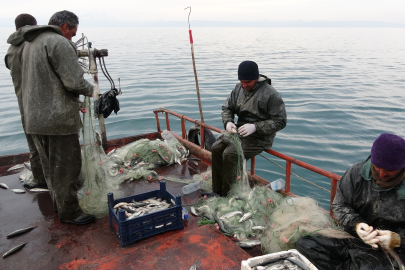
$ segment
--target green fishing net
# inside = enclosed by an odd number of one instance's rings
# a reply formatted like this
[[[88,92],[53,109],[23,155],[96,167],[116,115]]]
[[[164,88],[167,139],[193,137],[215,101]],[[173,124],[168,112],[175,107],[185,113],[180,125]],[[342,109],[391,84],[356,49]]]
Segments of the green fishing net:
[[[153,169],[159,166],[171,165],[176,163],[181,164],[185,161],[189,155],[189,151],[168,131],[163,131],[161,135],[163,140],[157,139],[155,140],[143,139],[133,142],[122,147],[114,149],[107,154],[103,151],[101,135],[95,129],[90,97],[85,97],[83,104],[84,111],[83,115],[82,144],[81,150],[82,158],[82,167],[78,182],[79,189],[77,195],[80,207],[86,213],[92,214],[98,217],[102,217],[108,213],[107,200],[107,194],[111,192],[116,199],[122,197],[120,190],[120,185],[125,181],[130,181],[142,178],[151,181],[163,179]],[[34,184],[32,172],[26,168],[19,176],[22,182],[27,185]],[[173,178],[173,181],[181,182],[181,180]]]
[[[116,197],[120,197],[120,195],[115,188],[110,185],[106,170],[105,164],[109,164],[109,158],[105,153],[101,145],[101,136],[95,131],[92,119],[92,117],[90,97],[85,97],[83,105],[87,112],[83,114],[83,124],[82,137],[83,141],[82,148],[82,168],[79,180],[82,184],[82,188],[77,193],[79,204],[82,210],[87,213],[92,214],[98,217],[102,217],[108,213],[107,202],[107,194],[112,191]]]
[[[254,188],[247,188],[246,185],[239,181],[234,184],[228,197],[214,197],[201,202],[195,207],[197,214],[210,220],[214,221],[225,234],[235,237],[240,241],[247,240],[260,240],[263,253],[271,253],[288,250],[295,248],[295,244],[300,236],[312,234],[322,234],[328,236],[347,238],[350,236],[340,230],[334,220],[329,217],[328,213],[317,205],[316,201],[311,198],[305,197],[283,197],[280,193],[276,192],[265,186],[256,185]],[[251,216],[244,221],[240,219],[246,215]],[[227,215],[234,214],[233,216],[226,218]]]
[[[197,214],[206,218],[199,223],[209,223],[214,222],[225,234],[235,237],[240,241],[253,240],[260,240],[263,253],[271,253],[293,249],[298,238],[303,235],[316,234],[322,234],[328,236],[339,236],[343,238],[350,237],[339,228],[333,219],[331,219],[327,212],[318,206],[317,202],[314,199],[306,197],[284,197],[279,193],[272,190],[268,186],[256,185],[251,189],[247,176],[246,163],[238,136],[224,132],[220,136],[225,143],[235,145],[239,153],[238,164],[236,168],[238,176],[227,197],[214,197],[198,203],[195,207]],[[208,218],[211,222],[206,221]]]
[[[142,178],[150,181],[162,179],[153,169],[159,166],[170,165],[176,163],[180,164],[185,161],[190,152],[168,131],[162,131],[162,140],[158,139],[154,140],[142,139],[113,150],[106,154],[101,146],[101,136],[95,131],[92,119],[91,106],[89,97],[85,97],[84,108],[88,111],[83,114],[83,134],[82,157],[82,171],[80,177],[82,183],[82,187],[78,193],[78,197],[80,206],[84,212],[88,213],[101,217],[108,213],[107,202],[107,193],[114,192],[114,198],[121,198],[119,190],[121,184],[125,181],[130,181]]]

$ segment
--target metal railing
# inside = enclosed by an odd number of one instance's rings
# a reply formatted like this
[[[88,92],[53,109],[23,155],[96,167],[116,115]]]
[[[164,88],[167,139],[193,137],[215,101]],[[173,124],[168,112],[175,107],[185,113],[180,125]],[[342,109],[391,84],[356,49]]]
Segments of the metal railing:
[[[291,165],[294,164],[301,167],[331,179],[330,204],[333,202],[336,193],[337,183],[340,180],[341,176],[319,168],[296,159],[273,150],[269,148],[269,150],[264,151],[270,154],[286,161],[286,173],[285,178],[286,183],[285,192],[290,194],[291,178]],[[159,120],[158,113],[165,113],[166,122],[167,130],[170,131],[169,114],[178,117],[181,121],[182,139],[186,140],[186,133],[185,120],[200,126],[202,131],[204,127],[205,128],[212,130],[216,132],[221,133],[223,130],[206,124],[199,121],[174,112],[167,109],[161,108],[154,111],[157,124],[157,130],[162,133]],[[261,178],[255,175],[255,156],[251,160],[251,175]],[[200,132],[201,141],[200,145],[201,149],[204,149],[204,132]]]

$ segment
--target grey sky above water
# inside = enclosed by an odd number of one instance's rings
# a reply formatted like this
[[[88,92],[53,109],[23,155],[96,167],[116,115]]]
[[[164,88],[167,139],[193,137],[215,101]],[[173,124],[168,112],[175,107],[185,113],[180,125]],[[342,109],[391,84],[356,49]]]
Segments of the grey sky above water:
[[[405,0],[399,0],[197,0],[119,0],[113,1],[109,0],[85,1],[72,0],[63,2],[59,1],[39,0],[34,1],[28,0],[9,1],[1,0],[0,21],[0,26],[13,26],[14,18],[21,13],[29,13],[36,17],[39,24],[46,24],[53,13],[65,9],[72,11],[80,17],[80,26],[180,26],[185,22],[187,27],[188,10],[183,9],[191,5],[192,11],[190,19],[192,26],[333,26],[394,27],[405,27]]]

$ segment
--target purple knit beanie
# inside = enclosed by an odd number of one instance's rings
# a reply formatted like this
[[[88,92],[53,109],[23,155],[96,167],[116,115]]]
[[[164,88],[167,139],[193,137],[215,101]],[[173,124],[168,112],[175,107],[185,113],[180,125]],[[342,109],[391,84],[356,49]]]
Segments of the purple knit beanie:
[[[383,169],[392,171],[397,170],[402,170],[405,166],[405,140],[398,136],[393,134],[383,133],[374,141],[371,151],[371,162],[378,167]]]

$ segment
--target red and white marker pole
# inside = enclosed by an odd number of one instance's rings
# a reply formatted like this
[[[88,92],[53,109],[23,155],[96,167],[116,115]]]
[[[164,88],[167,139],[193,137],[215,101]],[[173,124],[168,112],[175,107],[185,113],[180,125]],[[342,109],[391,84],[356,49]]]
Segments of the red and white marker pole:
[[[199,107],[201,119],[201,122],[204,123],[204,121],[202,109],[200,97],[198,80],[197,75],[196,67],[195,62],[194,52],[193,43],[192,31],[190,28],[190,23],[189,25],[189,35],[191,47],[191,52],[192,56],[193,66],[195,78],[197,94]],[[189,17],[191,12],[191,7],[187,7],[186,9],[190,8],[190,10]]]

